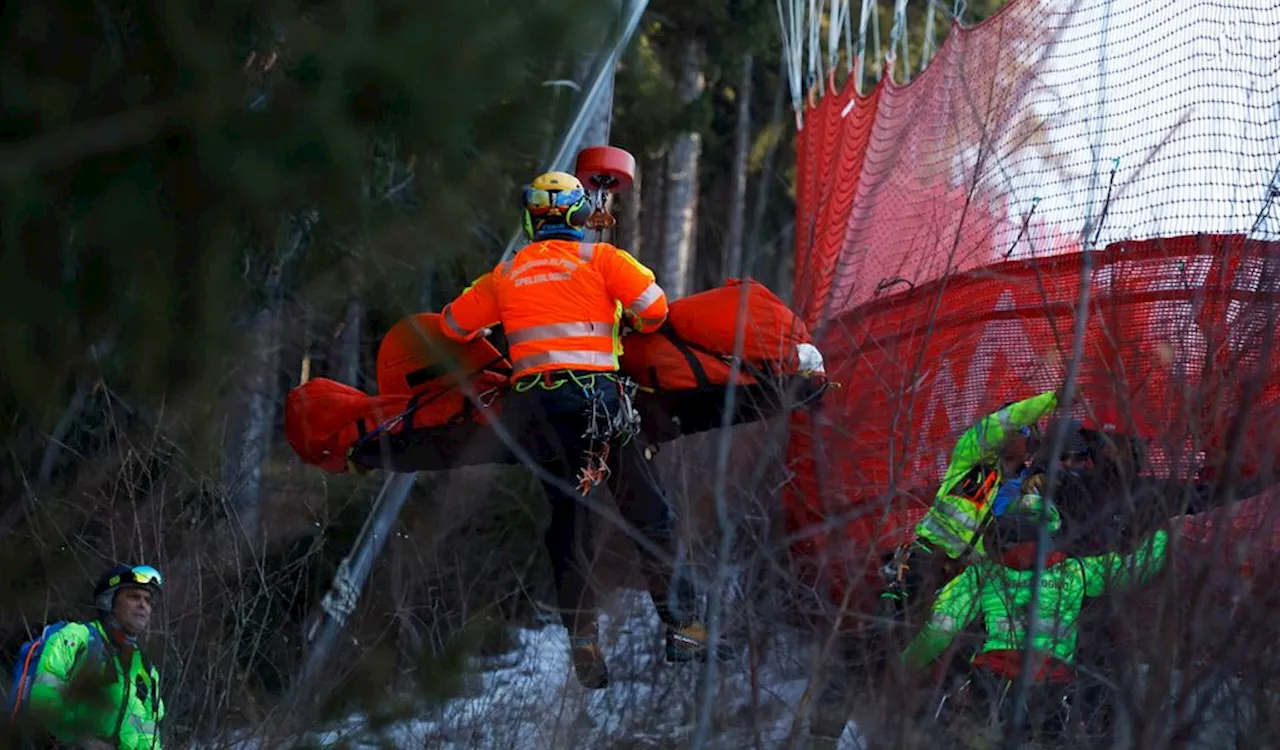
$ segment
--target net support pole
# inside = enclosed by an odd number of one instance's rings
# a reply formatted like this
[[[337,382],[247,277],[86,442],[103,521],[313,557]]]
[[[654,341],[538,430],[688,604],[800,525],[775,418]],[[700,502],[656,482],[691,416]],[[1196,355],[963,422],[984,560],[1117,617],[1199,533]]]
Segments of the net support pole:
[[[407,499],[416,479],[416,473],[389,473],[374,503],[369,517],[350,553],[340,564],[333,581],[320,606],[309,616],[304,632],[307,651],[303,665],[292,685],[286,706],[302,707],[301,701],[317,694],[328,681],[320,679],[321,672],[363,590]],[[612,74],[622,53],[639,24],[649,0],[626,0],[621,30],[612,44],[600,52],[589,82],[581,95],[572,120],[560,141],[547,169],[568,169],[570,156],[574,154],[592,121],[591,116],[602,91],[611,88]],[[511,254],[520,235],[516,234],[509,244],[504,258]]]
[[[613,79],[617,64],[639,24],[649,0],[625,0],[622,17],[622,25],[613,44],[600,55],[579,97],[569,125],[564,132],[551,159],[539,171],[572,171],[571,160],[581,146],[584,138],[597,120],[594,116],[599,101],[606,92],[611,95]],[[519,230],[512,233],[502,256],[502,261],[509,259],[523,240],[523,232]]]
[[[354,543],[350,555],[342,560],[329,590],[307,624],[305,637],[310,648],[296,687],[311,685],[319,676],[321,667],[334,646],[348,616],[353,612],[363,588],[409,495],[417,474],[394,473],[389,475],[374,501],[372,511]]]

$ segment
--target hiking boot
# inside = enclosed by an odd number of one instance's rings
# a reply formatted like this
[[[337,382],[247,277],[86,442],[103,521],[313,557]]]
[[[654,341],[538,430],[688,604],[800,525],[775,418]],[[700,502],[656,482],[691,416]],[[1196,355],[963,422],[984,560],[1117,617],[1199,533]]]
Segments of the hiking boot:
[[[689,624],[678,627],[666,626],[666,662],[706,661],[708,648],[707,646],[708,634],[706,627],[700,622],[695,620]],[[721,637],[717,642],[716,651],[717,661],[732,661],[736,655],[733,647]]]
[[[581,685],[588,689],[604,689],[608,684],[608,669],[603,653],[595,637],[573,637],[571,641],[571,656],[576,676]]]

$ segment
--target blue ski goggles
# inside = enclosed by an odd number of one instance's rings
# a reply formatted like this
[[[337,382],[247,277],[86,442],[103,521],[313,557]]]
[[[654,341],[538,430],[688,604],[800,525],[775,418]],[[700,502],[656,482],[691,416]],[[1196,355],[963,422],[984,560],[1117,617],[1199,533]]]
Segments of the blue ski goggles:
[[[534,215],[539,215],[551,212],[563,213],[584,201],[586,197],[584,191],[578,189],[566,190],[568,191],[526,188],[523,197],[525,207]]]
[[[112,577],[108,582],[108,586],[112,588],[132,584],[144,586],[154,586],[161,589],[163,585],[163,575],[156,568],[146,565],[134,566],[127,572]]]

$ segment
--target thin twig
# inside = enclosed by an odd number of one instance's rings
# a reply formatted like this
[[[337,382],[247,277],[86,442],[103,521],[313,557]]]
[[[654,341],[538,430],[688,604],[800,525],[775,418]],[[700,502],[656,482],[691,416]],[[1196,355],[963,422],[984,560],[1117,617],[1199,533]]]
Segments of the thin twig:
[[[1006,732],[1004,747],[1008,750],[1015,750],[1020,742],[1027,713],[1027,704],[1033,668],[1037,618],[1041,585],[1051,543],[1048,528],[1048,514],[1039,514],[1035,564],[1028,607],[1026,636],[1022,662],[1015,690],[1013,723]],[[1092,242],[1082,250],[1078,300],[1071,354],[1058,407],[1062,414],[1069,413],[1073,402],[1080,365],[1084,352],[1084,342],[1089,320],[1092,269],[1094,260],[1093,245],[1100,234],[1109,207],[1119,160],[1113,163],[1108,189]],[[1061,467],[1060,456],[1071,424],[1069,419],[1059,419],[1055,424],[1051,442],[1044,499],[1045,507],[1051,507]]]
[[[751,288],[749,282],[740,285],[735,331],[735,341],[721,417],[721,433],[718,440],[714,487],[714,500],[717,525],[720,536],[717,550],[715,574],[708,595],[708,629],[707,656],[703,675],[702,698],[697,722],[691,743],[693,750],[699,750],[707,740],[710,729],[711,714],[714,703],[716,667],[718,662],[717,650],[722,628],[721,613],[723,591],[726,584],[727,560],[733,546],[733,529],[728,510],[726,495],[729,451],[732,434],[730,428],[736,406],[738,382],[741,370],[747,320],[747,304]]]

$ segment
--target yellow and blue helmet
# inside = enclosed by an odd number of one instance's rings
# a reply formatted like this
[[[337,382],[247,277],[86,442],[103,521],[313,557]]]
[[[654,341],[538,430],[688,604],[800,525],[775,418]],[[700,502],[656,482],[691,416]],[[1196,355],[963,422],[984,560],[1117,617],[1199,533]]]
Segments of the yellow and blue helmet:
[[[523,224],[526,235],[532,240],[556,237],[582,239],[584,235],[583,229],[591,212],[588,196],[580,180],[568,173],[553,171],[537,176],[523,191]]]

